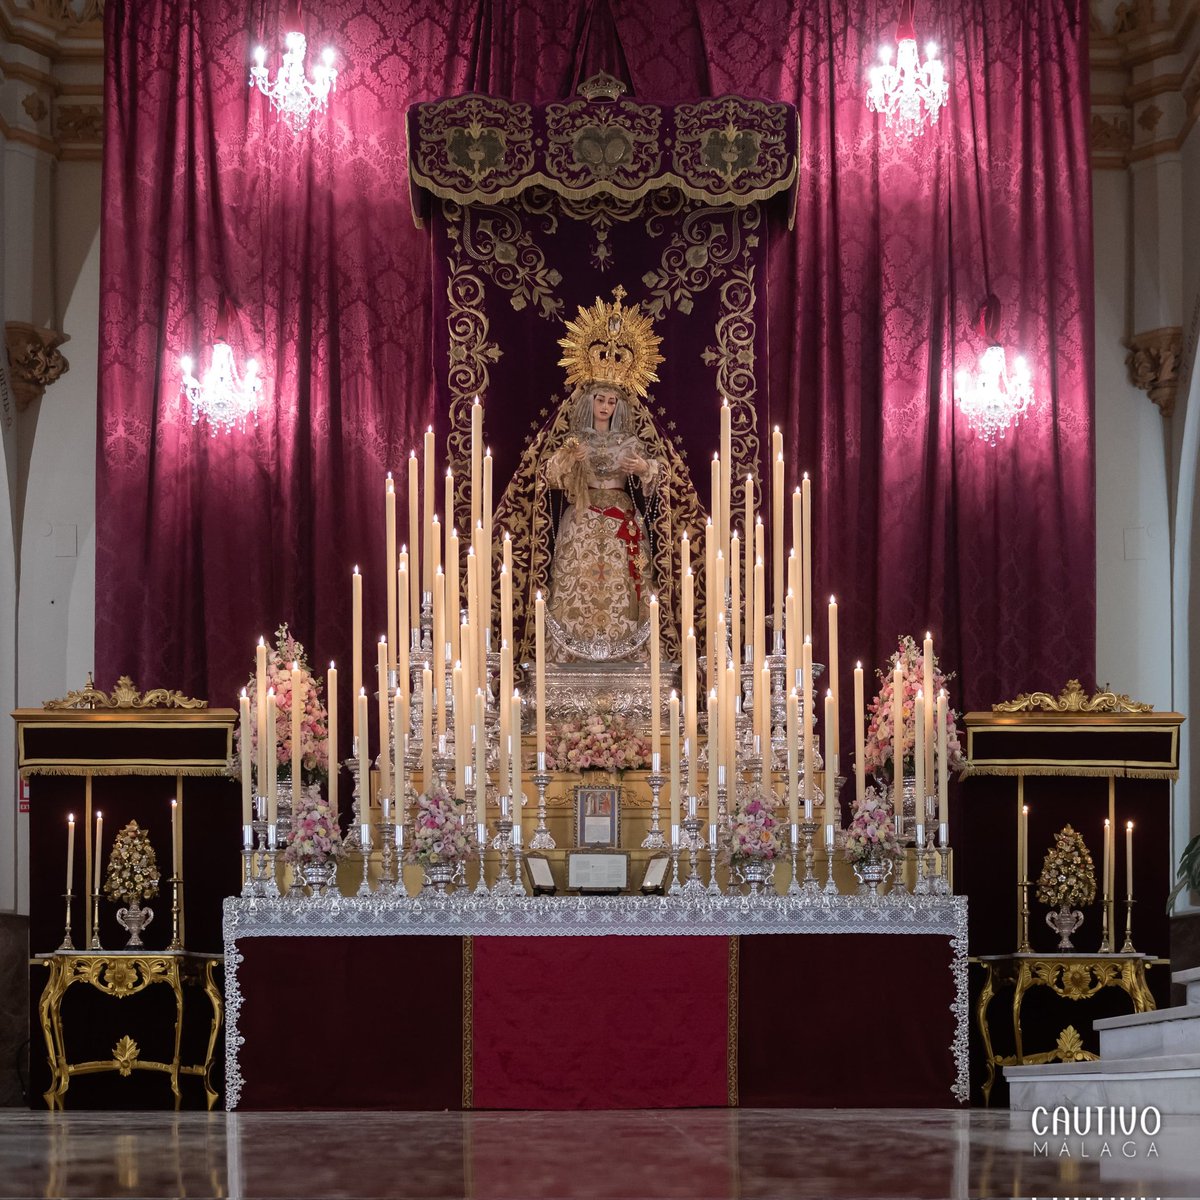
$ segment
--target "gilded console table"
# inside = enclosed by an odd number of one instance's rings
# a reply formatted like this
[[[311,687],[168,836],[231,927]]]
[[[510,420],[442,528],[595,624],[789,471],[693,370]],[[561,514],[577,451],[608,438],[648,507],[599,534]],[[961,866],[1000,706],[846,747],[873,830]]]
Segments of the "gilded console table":
[[[1083,1048],[1082,1039],[1073,1026],[1067,1026],[1058,1036],[1058,1043],[1052,1050],[1025,1055],[1021,1019],[1023,1000],[1030,989],[1041,986],[1051,989],[1056,995],[1072,1001],[1085,1001],[1104,989],[1115,988],[1125,991],[1132,1001],[1134,1013],[1152,1010],[1157,1006],[1147,984],[1146,967],[1168,961],[1141,954],[1066,954],[1017,954],[981,956],[975,960],[985,967],[985,978],[976,1007],[976,1019],[985,1049],[987,1076],[982,1088],[985,1103],[989,1103],[997,1066],[1038,1064],[1055,1060],[1070,1061],[1095,1060],[1098,1056]],[[998,991],[1013,988],[1011,1015],[1015,1055],[997,1054],[994,1049],[988,1010]]]
[[[210,1111],[218,1096],[211,1080],[214,1052],[222,1020],[222,996],[214,973],[222,956],[178,951],[146,952],[60,951],[35,957],[32,963],[49,968],[50,975],[39,1001],[39,1015],[51,1073],[51,1086],[43,1095],[49,1109],[64,1109],[64,1097],[73,1076],[113,1071],[126,1078],[134,1071],[160,1072],[168,1075],[176,1111],[181,1106],[180,1075],[200,1076]],[[128,1032],[118,1040],[109,1059],[72,1063],[68,1059],[62,1014],[62,998],[76,983],[86,984],[103,995],[121,1000],[139,993],[156,984],[168,987],[174,999],[173,1052],[170,1062],[143,1060],[136,1040]],[[185,986],[201,987],[212,1008],[211,1024],[203,1062],[181,1065]]]

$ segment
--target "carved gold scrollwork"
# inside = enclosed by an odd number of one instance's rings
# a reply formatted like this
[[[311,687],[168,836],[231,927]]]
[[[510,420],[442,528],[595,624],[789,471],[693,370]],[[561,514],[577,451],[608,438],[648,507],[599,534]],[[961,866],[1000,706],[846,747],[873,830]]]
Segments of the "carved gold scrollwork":
[[[113,1062],[122,1077],[128,1077],[136,1066],[140,1055],[140,1049],[132,1037],[125,1035],[118,1041],[113,1050]]]
[[[1095,713],[1105,712],[1124,713],[1153,712],[1153,705],[1133,701],[1128,695],[1105,691],[1098,692],[1089,697],[1077,679],[1071,679],[1066,685],[1058,697],[1042,691],[1022,694],[1013,700],[993,705],[993,712],[1013,713],[1037,711]]]
[[[184,696],[180,691],[160,688],[141,693],[128,676],[121,676],[111,694],[95,687],[90,671],[85,687],[68,693],[66,697],[44,702],[43,708],[48,710],[133,708],[137,709],[156,708],[203,709],[208,707],[208,701]]]
[[[485,179],[491,187],[502,188],[514,184],[531,169],[533,160],[531,141],[532,113],[528,104],[510,102],[493,97],[474,95],[419,106],[417,152],[419,159],[411,164],[414,177],[425,186],[477,186]]]

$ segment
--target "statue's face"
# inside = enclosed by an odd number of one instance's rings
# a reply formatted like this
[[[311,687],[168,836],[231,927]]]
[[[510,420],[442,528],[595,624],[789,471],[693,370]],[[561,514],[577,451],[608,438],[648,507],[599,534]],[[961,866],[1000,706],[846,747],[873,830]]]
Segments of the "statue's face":
[[[592,414],[593,418],[593,426],[596,430],[603,431],[608,429],[619,399],[617,391],[602,389],[594,393]]]

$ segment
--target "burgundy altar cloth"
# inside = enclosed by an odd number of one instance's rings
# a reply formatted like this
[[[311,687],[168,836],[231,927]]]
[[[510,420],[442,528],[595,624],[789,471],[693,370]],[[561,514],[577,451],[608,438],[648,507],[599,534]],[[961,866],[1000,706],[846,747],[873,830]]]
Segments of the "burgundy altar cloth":
[[[459,937],[248,937],[238,940],[240,1109],[265,1110],[589,1109],[728,1106],[783,1107],[829,1106],[936,1107],[954,1104],[954,984],[950,939],[943,935],[772,934],[759,936]],[[336,1052],[310,1053],[319,1029],[336,1040]]]

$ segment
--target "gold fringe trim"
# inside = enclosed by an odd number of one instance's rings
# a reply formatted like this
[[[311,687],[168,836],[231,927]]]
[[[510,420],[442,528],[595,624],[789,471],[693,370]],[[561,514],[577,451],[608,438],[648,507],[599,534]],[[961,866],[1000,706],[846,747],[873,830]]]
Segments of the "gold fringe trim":
[[[535,172],[525,176],[517,183],[494,191],[479,189],[463,190],[436,183],[421,172],[410,157],[409,172],[414,226],[424,228],[414,190],[419,187],[437,198],[461,204],[495,205],[518,196],[531,188],[539,187],[572,200],[583,200],[602,193],[627,201],[638,200],[655,191],[670,187],[676,188],[688,198],[709,204],[744,207],[791,190],[788,212],[788,230],[793,230],[798,206],[798,189],[793,188],[799,171],[794,156],[791,168],[786,176],[768,185],[743,193],[717,193],[697,187],[671,172],[660,173],[636,188],[623,188],[604,180],[597,181],[583,188],[572,188],[541,172]]]
[[[473,1109],[473,937],[463,937],[462,966],[463,1009],[462,1060],[462,1109],[467,1110]]]
[[[1066,763],[1057,765],[992,765],[966,766],[963,776],[1042,776],[1158,779],[1176,781],[1179,776],[1179,771],[1163,768],[1114,766],[1105,766]]]
[[[740,938],[732,935],[729,939],[728,964],[728,1022],[727,1045],[727,1099],[729,1107],[739,1107],[738,1054],[739,978],[740,946]]]
[[[22,767],[20,772],[22,779],[38,775],[71,776],[124,776],[129,775],[167,777],[181,776],[188,777],[205,777],[228,776],[228,769],[226,765],[208,766],[193,766],[170,764],[158,765],[102,764],[73,765],[56,764],[52,765],[31,765]]]

